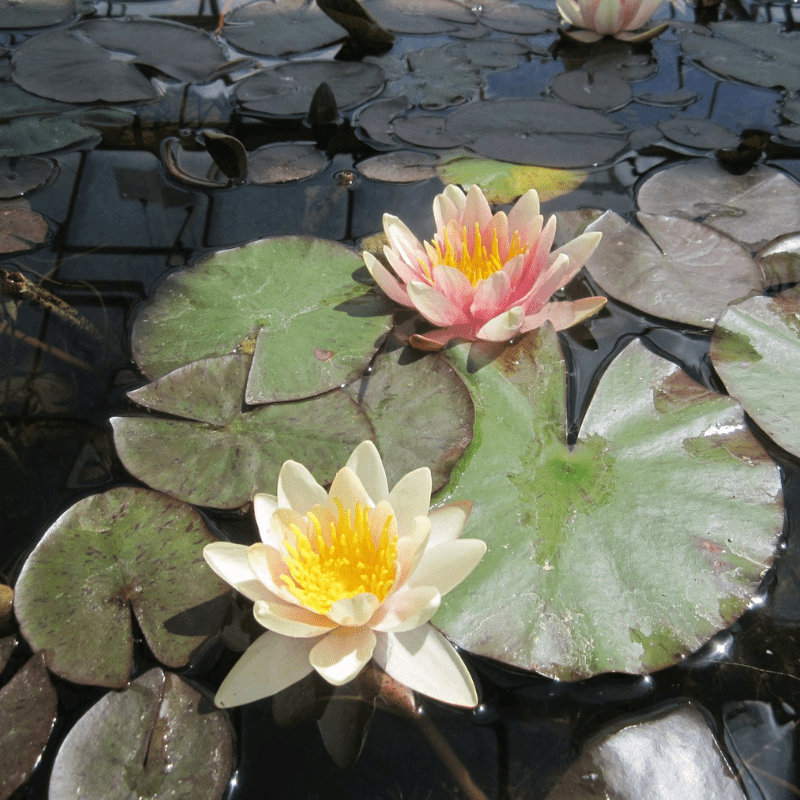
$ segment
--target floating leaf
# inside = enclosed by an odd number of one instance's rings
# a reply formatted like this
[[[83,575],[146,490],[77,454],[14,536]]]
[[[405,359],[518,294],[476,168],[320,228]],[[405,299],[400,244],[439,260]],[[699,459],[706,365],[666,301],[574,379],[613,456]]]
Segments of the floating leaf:
[[[800,416],[798,412],[797,399],[800,386],[800,289],[792,288],[773,297],[756,296],[731,305],[720,318],[712,336],[711,355],[714,366],[729,393],[739,401],[750,416],[776,443],[796,456],[800,456]]]
[[[410,183],[436,177],[434,166],[437,161],[436,156],[428,153],[401,150],[375,156],[364,160],[358,163],[357,167],[360,173],[373,180],[395,183]]]
[[[549,12],[523,4],[511,3],[480,4],[476,7],[482,8],[479,18],[481,23],[494,30],[510,33],[533,35],[557,30],[559,25],[557,16]]]
[[[700,149],[712,149],[736,147],[740,139],[730,130],[709,120],[685,118],[674,118],[658,123],[657,127],[668,139],[685,146]]]
[[[171,498],[145,489],[120,487],[78,501],[53,523],[25,562],[16,587],[15,607],[21,631],[35,652],[42,651],[52,672],[77,683],[121,688],[127,684],[132,665],[133,639],[130,615],[132,611],[151,650],[159,661],[173,667],[184,666],[209,635],[217,632],[227,604],[227,586],[208,569],[202,557],[202,546],[215,540],[195,510]]]
[[[439,355],[421,355],[407,348],[396,347],[379,355],[371,372],[360,381],[347,386],[346,391],[363,405],[375,429],[377,444],[381,452],[393,454],[386,464],[389,485],[393,485],[409,472],[421,466],[428,466],[432,473],[434,491],[446,483],[455,464],[471,441],[475,414],[473,403],[466,387],[456,371]]]
[[[49,737],[56,718],[57,696],[49,677],[43,656],[39,654],[32,657],[0,691],[0,788],[0,798],[5,800],[20,786],[27,781],[39,760]]]
[[[737,242],[707,226],[678,217],[654,216],[639,213],[637,217],[646,234],[610,210],[588,226],[587,230],[603,232],[603,238],[587,263],[587,269],[603,290],[616,299],[654,316],[703,327],[711,328],[728,303],[763,287],[764,277],[747,250]]]
[[[338,390],[305,401],[274,404],[242,412],[244,388],[250,357],[234,355],[195,362],[176,370],[152,384],[129,394],[135,402],[183,419],[170,419],[151,416],[115,417],[111,419],[117,451],[126,469],[149,485],[187,502],[218,508],[238,508],[250,500],[257,491],[273,493],[282,462],[291,459],[314,465],[318,481],[329,482],[358,443],[373,436],[372,428],[358,405]]]
[[[26,194],[41,186],[52,177],[58,174],[59,169],[56,163],[51,160],[31,157],[19,157],[21,158],[2,156],[0,160],[0,198],[6,199],[18,197]]]
[[[12,119],[0,127],[0,155],[13,157],[52,152],[79,144],[88,147],[99,142],[101,138],[97,131],[79,124],[72,115],[61,115],[46,117],[27,116]]]
[[[233,734],[224,712],[214,709],[211,702],[179,677],[155,668],[137,678],[124,692],[107,694],[86,712],[67,734],[55,759],[49,789],[49,800],[73,800],[78,796],[88,799],[147,797],[151,800],[220,800],[224,795],[233,765]]]
[[[648,672],[672,665],[746,610],[772,557],[783,524],[779,471],[745,425],[740,405],[730,398],[712,393],[688,378],[679,368],[634,342],[618,355],[602,377],[573,449],[566,447],[565,368],[555,335],[549,327],[499,351],[459,345],[446,352],[471,390],[477,413],[474,437],[441,501],[470,500],[474,506],[464,535],[485,539],[490,550],[470,576],[444,598],[433,622],[464,649],[560,679],[574,680],[609,671]]]
[[[339,109],[352,108],[378,94],[382,88],[384,80],[383,72],[377,65],[357,62],[327,61],[296,61],[277,65],[260,71],[240,83],[236,91],[237,99],[247,111],[273,116],[288,117],[302,117],[307,113],[317,87],[324,82],[331,86]]]
[[[620,108],[631,100],[632,93],[629,83],[616,75],[603,72],[595,74],[582,70],[565,72],[555,76],[551,82],[551,91],[559,98],[570,104],[580,107],[601,110],[608,110]]]
[[[275,184],[304,179],[320,173],[328,166],[328,160],[324,154],[314,143],[295,142],[270,144],[257,149],[248,155],[249,181],[255,184]]]
[[[699,160],[658,172],[644,183],[638,193],[639,208],[646,213],[684,217],[697,220],[728,235],[750,247],[755,248],[784,233],[800,230],[800,186],[784,174],[770,167],[757,165],[743,175],[734,175],[710,160]]]
[[[477,18],[474,12],[461,3],[450,0],[366,0],[363,5],[386,29],[399,33],[416,34],[434,34],[457,30],[460,24],[473,24]]]
[[[239,349],[255,353],[245,401],[254,404],[311,396],[348,382],[362,373],[391,325],[390,305],[377,294],[364,294],[364,287],[353,280],[352,274],[364,265],[355,250],[335,242],[307,237],[274,237],[208,255],[191,268],[171,274],[139,312],[133,327],[133,353],[138,365],[149,378],[157,378],[178,367],[203,358],[229,354]]]
[[[308,0],[259,0],[238,8],[226,16],[222,34],[233,46],[246,51],[262,55],[275,56],[318,49],[341,39],[346,35],[346,31],[320,10],[317,4]]]
[[[466,61],[476,66],[492,69],[509,69],[517,66],[521,58],[530,52],[530,48],[520,42],[494,38],[451,43],[444,48],[443,52],[448,55],[456,57],[461,62]],[[536,11],[527,7],[515,7],[519,8],[527,8],[531,11]]]
[[[761,248],[756,254],[757,261],[765,276],[765,283],[766,287],[800,282],[800,233],[790,233],[778,237]]]
[[[173,137],[168,137],[161,142],[161,155],[165,166],[172,176],[185,183],[206,188],[215,188],[227,186],[229,181],[206,149],[196,145],[194,149],[179,138]]]
[[[548,795],[546,800],[594,800],[599,796],[612,797],[618,800],[641,800],[645,798],[702,798],[706,800],[747,800],[703,716],[690,704],[654,719],[630,725],[605,735],[586,749]]]
[[[480,186],[489,203],[511,203],[531,188],[536,189],[541,202],[546,202],[575,190],[587,179],[587,173],[579,171],[570,171],[520,165],[483,158],[456,156],[439,162],[436,167],[436,171],[444,183],[458,184],[466,189],[474,184]]]
[[[4,29],[21,29],[47,27],[63,22],[74,14],[76,10],[74,0],[36,0],[36,2],[21,2],[17,0],[0,0],[0,16],[2,16],[2,25]]]
[[[49,234],[49,227],[44,217],[28,208],[19,207],[8,203],[0,202],[0,254],[5,254],[23,252],[34,249],[46,240]]]

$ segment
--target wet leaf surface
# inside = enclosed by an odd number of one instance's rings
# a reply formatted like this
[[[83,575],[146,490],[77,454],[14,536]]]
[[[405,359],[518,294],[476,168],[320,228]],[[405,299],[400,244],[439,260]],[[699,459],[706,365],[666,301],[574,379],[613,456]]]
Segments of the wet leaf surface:
[[[14,119],[0,127],[0,156],[16,157],[50,152],[80,144],[90,146],[100,141],[100,136],[95,129],[82,125],[73,116],[62,115],[47,117],[26,116]]]
[[[221,47],[205,33],[189,27],[167,21],[130,18],[126,20],[110,19],[96,19],[41,34],[28,40],[15,50],[12,60],[14,81],[25,90],[43,97],[71,103],[83,103],[96,101],[117,102],[138,102],[156,99],[160,92],[141,71],[140,64],[154,68],[177,80],[201,82],[209,78],[212,72],[224,63]]]
[[[778,286],[782,284],[787,285],[800,281],[800,233],[790,233],[778,237],[761,248],[756,254],[757,263],[765,275],[765,287]]]
[[[797,394],[800,389],[800,326],[798,322],[800,311],[800,289],[790,289],[773,297],[756,296],[730,306],[721,317],[714,331],[711,344],[712,361],[728,392],[739,400],[753,419],[776,443],[796,456],[800,456],[800,417],[797,410]]]
[[[612,297],[651,315],[710,329],[729,303],[763,287],[765,278],[747,250],[737,242],[707,226],[678,217],[655,216],[639,213],[637,218],[645,233],[613,212],[606,212],[586,230],[603,232],[603,239],[587,263],[587,269],[603,290]]]
[[[681,118],[683,119],[671,119],[659,123],[658,128],[666,137],[679,144],[689,147],[700,149],[711,149],[736,147],[740,139],[732,132],[722,126],[707,120]]]
[[[339,390],[300,402],[274,404],[243,411],[244,388],[250,357],[235,355],[194,362],[131,394],[131,400],[182,419],[148,416],[112,417],[116,449],[126,469],[147,484],[187,502],[217,508],[238,508],[250,500],[256,492],[274,493],[278,473],[284,461],[292,459],[315,465],[315,474],[320,481],[329,482],[358,443],[373,436],[373,429],[360,407]]]
[[[307,113],[317,87],[323,82],[332,87],[337,104],[340,109],[349,109],[377,95],[383,87],[384,78],[382,70],[374,64],[334,61],[296,61],[282,64],[262,70],[241,82],[236,89],[237,99],[247,111],[273,116],[288,117],[301,117]]]
[[[54,763],[49,792],[50,800],[72,800],[77,796],[92,800],[147,797],[156,800],[217,800],[224,794],[233,766],[233,735],[224,712],[215,709],[211,700],[177,676],[155,668],[140,676],[121,692],[110,692],[87,711],[65,737]]]
[[[155,658],[168,666],[182,667],[209,636],[217,633],[227,604],[228,586],[208,569],[202,557],[202,546],[214,540],[197,511],[164,495],[138,488],[120,487],[79,500],[52,524],[26,561],[17,583],[15,604],[21,632],[35,651],[43,651],[51,671],[76,683],[115,687],[125,687],[131,671],[133,649],[132,612]]]
[[[482,537],[490,549],[470,576],[446,596],[432,621],[462,648],[561,680],[574,680],[605,672],[647,673],[677,662],[747,609],[776,547],[783,520],[778,469],[745,426],[741,407],[732,399],[706,391],[672,364],[635,343],[627,346],[604,373],[572,450],[566,449],[564,365],[555,335],[547,329],[499,352],[460,345],[446,352],[471,390],[477,411],[473,442],[457,466],[441,501],[471,500],[473,508],[465,534]],[[681,513],[676,515],[673,497],[681,496]]]
[[[54,161],[47,159],[27,157],[16,158],[4,156],[0,158],[0,198],[7,199],[24,195],[39,187],[50,179],[58,174],[58,166]]]
[[[8,202],[0,202],[0,254],[6,254],[22,252],[34,249],[46,240],[49,234],[49,227],[46,220],[41,215],[30,209],[16,206]]]
[[[303,0],[259,0],[238,8],[226,16],[222,34],[227,41],[235,47],[258,55],[277,56],[317,49],[342,39],[347,32],[319,9],[316,3]]]
[[[57,697],[49,677],[44,657],[40,654],[32,657],[0,691],[0,798],[4,800],[28,780],[42,754],[56,719]],[[6,642],[14,643],[12,638],[0,640],[0,647]]]
[[[374,156],[358,163],[357,168],[362,175],[373,180],[395,183],[407,183],[424,180],[435,177],[436,173],[434,167],[438,160],[435,155],[411,151],[400,151]]]
[[[320,173],[328,166],[328,160],[323,152],[313,143],[280,143],[264,146],[248,154],[248,176],[251,183],[258,184],[275,184],[304,179]]]
[[[638,205],[645,213],[684,217],[697,220],[732,237],[750,247],[755,248],[780,235],[800,229],[800,186],[785,174],[767,166],[756,165],[743,175],[734,175],[712,161],[700,160],[658,172],[643,184],[638,194]]]
[[[601,794],[623,800],[640,800],[645,797],[660,800],[695,797],[707,800],[745,800],[745,796],[738,784],[702,714],[693,705],[686,705],[655,720],[631,725],[608,734],[588,747],[549,794],[546,800],[592,800]]]

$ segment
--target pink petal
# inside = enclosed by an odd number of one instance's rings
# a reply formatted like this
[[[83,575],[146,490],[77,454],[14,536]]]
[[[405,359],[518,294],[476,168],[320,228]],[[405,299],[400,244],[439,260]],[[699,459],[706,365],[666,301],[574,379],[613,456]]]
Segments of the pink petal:
[[[365,251],[362,255],[366,266],[371,275],[381,289],[390,299],[399,304],[411,307],[412,305],[407,292],[403,285],[373,256],[369,253]]]
[[[407,632],[381,634],[374,655],[376,662],[391,676],[413,690],[443,702],[458,706],[473,707],[477,705],[478,699],[474,684],[466,667],[450,643],[436,630],[428,624]]]
[[[299,463],[291,460],[284,463],[279,474],[277,495],[279,507],[286,508],[291,508],[304,515],[314,504],[325,504],[327,497],[327,493],[316,481],[306,467]]]
[[[434,288],[455,306],[464,309],[468,308],[475,290],[468,278],[458,269],[444,265],[437,265],[432,272]]]
[[[308,656],[312,666],[325,680],[334,685],[342,685],[355,678],[372,656],[376,643],[376,637],[370,628],[338,628],[317,642]]]
[[[625,29],[632,30],[642,27],[658,9],[662,4],[664,0],[642,0],[634,6],[635,12]]]
[[[425,250],[417,238],[403,222],[398,218],[388,214],[384,214],[383,219],[384,230],[392,250],[410,266],[416,265],[420,257],[425,257]]]
[[[597,42],[603,39],[603,35],[589,30],[563,30],[563,33],[568,37],[576,41],[587,44]]]
[[[552,295],[556,291],[570,281],[581,267],[574,268],[567,255],[562,253],[556,259],[540,276],[527,295],[520,301],[527,311],[532,313],[538,310]]]
[[[255,619],[264,627],[278,634],[289,637],[302,638],[317,637],[325,634],[335,627],[335,623],[320,615],[304,607],[282,602],[276,599],[262,600],[256,602],[253,610]]]
[[[406,284],[412,280],[422,280],[427,281],[428,279],[423,268],[423,264],[428,264],[429,260],[427,253],[428,243],[425,243],[425,251],[420,257],[422,260],[417,259],[413,262],[408,262],[388,246],[384,246],[383,253],[402,284]]]
[[[500,270],[479,283],[476,288],[470,311],[474,318],[481,321],[488,321],[507,309],[509,304],[511,293],[511,283],[508,275],[504,270]]]
[[[458,539],[462,534],[468,517],[471,511],[471,504],[467,501],[460,501],[436,508],[430,510],[428,516],[431,523],[431,531],[427,546],[432,547],[441,543]]]
[[[473,321],[465,324],[450,326],[420,334],[415,334],[410,337],[409,344],[416,349],[429,352],[440,350],[452,339],[464,339],[468,341],[474,341],[476,337],[476,331],[480,324]]]
[[[516,335],[520,330],[524,317],[524,309],[520,306],[516,306],[491,320],[480,328],[477,333],[478,339],[489,341],[506,341]]]
[[[439,195],[434,199],[433,206],[434,218],[437,232],[442,232],[450,220],[455,219],[460,223],[461,218],[466,199],[464,194],[458,187],[451,184],[446,187],[444,193]]]
[[[436,588],[442,597],[468,576],[477,565],[487,550],[485,542],[477,539],[466,539],[453,541],[427,547],[422,558],[413,573],[408,578],[404,586],[411,587],[431,586]]]
[[[267,631],[253,642],[226,677],[219,689],[215,698],[216,705],[221,708],[228,708],[256,701],[275,694],[302,679],[313,671],[308,657],[318,640],[289,638]]]
[[[357,446],[345,465],[356,474],[370,498],[371,505],[375,505],[382,500],[386,499],[389,493],[386,475],[382,460],[375,444],[371,440],[366,440]]]
[[[510,241],[510,237],[508,217],[502,212],[497,212],[492,218],[488,225],[482,233],[483,243],[489,252],[491,252],[493,239],[496,236],[498,243],[498,248],[500,256],[503,261],[507,260]]]
[[[525,255],[521,254],[507,261],[502,270],[508,277],[509,282],[511,289],[512,297],[516,298],[518,292],[518,288],[524,283],[531,285],[533,281],[527,278],[526,271],[531,270],[533,265],[527,263]]]
[[[404,589],[394,594],[385,601],[370,623],[370,627],[375,631],[388,632],[399,632],[411,630],[427,623],[438,609],[440,604],[441,596],[434,586],[421,586],[411,589]]]
[[[467,194],[462,220],[462,224],[469,232],[474,231],[476,221],[481,230],[487,227],[492,218],[492,214],[491,209],[480,187],[476,184],[472,186]]]
[[[594,13],[591,18],[587,17],[587,22],[590,22],[589,27],[598,33],[607,34],[613,34],[625,27],[622,19],[624,10],[620,0],[599,0],[594,5]]]
[[[642,43],[654,38],[669,28],[669,22],[664,22],[653,27],[643,31],[635,32],[620,32],[615,35],[618,40],[634,43]]]
[[[523,229],[540,215],[540,203],[538,195],[535,189],[530,189],[518,199],[508,215],[508,228],[511,235],[515,231],[522,233]],[[560,10],[562,2],[566,0],[559,0],[558,4]]]
[[[413,280],[407,287],[409,296],[414,306],[424,317],[437,326],[446,326],[467,322],[467,317],[463,309],[454,303],[428,284]]]
[[[550,253],[550,265],[557,259],[559,255],[564,254],[568,256],[571,266],[575,267],[577,265],[576,271],[585,265],[597,247],[602,237],[602,232],[587,232],[569,241],[559,248]]]
[[[364,592],[349,598],[343,598],[333,603],[328,613],[328,617],[333,623],[344,626],[355,627],[365,625],[371,618],[380,605],[380,601],[374,594]]]

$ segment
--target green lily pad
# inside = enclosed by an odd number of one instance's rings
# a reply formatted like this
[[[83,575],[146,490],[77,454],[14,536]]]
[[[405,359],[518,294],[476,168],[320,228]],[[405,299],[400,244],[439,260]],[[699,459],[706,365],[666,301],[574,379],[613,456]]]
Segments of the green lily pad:
[[[59,167],[53,160],[29,157],[5,157],[0,157],[0,198],[5,199],[18,197],[26,194],[41,186],[59,173]]]
[[[380,295],[367,293],[351,276],[364,264],[354,249],[331,241],[308,237],[288,236],[261,240],[206,256],[191,268],[171,274],[139,312],[133,327],[133,355],[144,374],[152,379],[199,359],[241,351],[255,353],[245,400],[253,404],[305,397],[323,392],[353,380],[364,371],[391,324],[390,306]]]
[[[747,609],[773,556],[783,523],[779,470],[744,424],[742,409],[733,399],[709,392],[686,376],[676,365],[651,353],[639,342],[630,345],[612,362],[600,382],[573,449],[566,446],[565,367],[556,336],[549,327],[501,351],[492,361],[480,360],[478,348],[461,345],[446,351],[472,392],[477,418],[473,442],[457,466],[441,500],[470,500],[474,506],[464,535],[485,539],[489,551],[469,577],[445,597],[433,623],[466,650],[560,679],[575,680],[610,671],[645,673],[674,664]]]
[[[546,202],[575,190],[587,179],[587,173],[575,170],[559,170],[540,167],[521,165],[490,159],[458,155],[442,161],[435,166],[436,171],[444,183],[460,184],[465,190],[474,185],[480,186],[489,203],[511,203],[531,188],[536,188],[541,202]]]
[[[739,401],[750,416],[776,443],[796,456],[800,456],[800,419],[797,402],[800,380],[800,289],[792,288],[773,297],[755,296],[729,306],[716,325],[711,344],[711,355],[714,366],[729,393]]]
[[[764,275],[745,247],[708,226],[678,217],[655,216],[639,213],[637,218],[647,233],[643,232],[610,210],[587,227],[587,231],[602,231],[603,238],[587,263],[587,269],[603,290],[616,299],[654,316],[710,329],[729,303],[763,287]]]
[[[57,697],[49,677],[43,656],[39,654],[32,657],[0,691],[0,788],[0,798],[8,798],[16,789],[27,781],[39,760],[47,742],[56,719]],[[14,642],[11,637],[1,642]]]
[[[150,486],[185,501],[215,508],[238,508],[250,500],[256,492],[273,492],[277,475],[284,461],[291,459],[314,465],[318,480],[329,482],[358,443],[374,436],[372,427],[359,406],[339,390],[303,401],[268,405],[242,412],[243,398],[250,357],[236,355],[202,360],[180,368],[152,384],[129,394],[131,399],[147,407],[182,419],[147,416],[115,417],[111,419],[117,451],[127,470]]]
[[[218,800],[224,795],[233,765],[233,734],[225,713],[213,708],[212,702],[176,675],[154,668],[141,676],[121,693],[109,692],[87,711],[67,734],[55,759],[49,787],[49,800],[73,800],[77,797],[93,800],[112,798],[147,798],[151,800]]]
[[[441,355],[421,355],[408,348],[393,347],[378,356],[371,371],[360,381],[346,387],[346,391],[361,403],[375,428],[377,446],[382,453],[393,454],[385,460],[389,485],[395,485],[402,476],[421,466],[427,466],[431,469],[434,492],[449,480],[451,471],[471,441],[475,415],[474,406],[467,388],[458,374]]]
[[[171,667],[184,666],[209,636],[217,632],[227,605],[227,585],[208,570],[202,557],[202,546],[215,540],[195,510],[171,498],[142,488],[120,487],[78,501],[52,524],[24,564],[16,587],[15,606],[21,632],[35,652],[42,651],[52,672],[76,683],[122,688],[127,684],[132,665],[133,639],[130,615],[132,611],[150,649],[158,660]]]
[[[87,147],[99,143],[101,138],[97,130],[80,124],[73,115],[60,114],[48,117],[26,116],[12,119],[0,126],[0,156],[17,156],[47,153],[81,144]]]

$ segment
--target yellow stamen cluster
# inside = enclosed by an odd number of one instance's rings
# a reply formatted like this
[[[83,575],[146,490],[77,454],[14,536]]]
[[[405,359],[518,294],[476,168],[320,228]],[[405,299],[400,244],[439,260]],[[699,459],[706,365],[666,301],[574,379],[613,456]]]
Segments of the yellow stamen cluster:
[[[428,278],[432,281],[432,270],[434,266],[443,265],[456,268],[464,274],[474,286],[502,268],[506,262],[518,255],[524,254],[529,248],[522,242],[518,232],[514,232],[506,254],[501,254],[496,229],[492,233],[492,240],[488,249],[483,242],[479,223],[475,222],[474,241],[470,245],[466,226],[461,228],[461,243],[452,242],[447,229],[443,232],[444,244],[444,253],[438,240],[424,244],[430,260],[430,267],[421,258],[420,261]]]
[[[390,533],[393,516],[387,516],[376,545],[371,532],[369,510],[357,503],[353,516],[337,502],[339,516],[337,522],[330,522],[328,536],[323,535],[322,525],[313,513],[308,513],[308,536],[294,524],[290,526],[296,537],[297,547],[286,541],[289,556],[285,559],[291,575],[280,576],[289,590],[303,605],[318,613],[326,615],[335,601],[370,592],[382,602],[394,583],[397,536]]]

